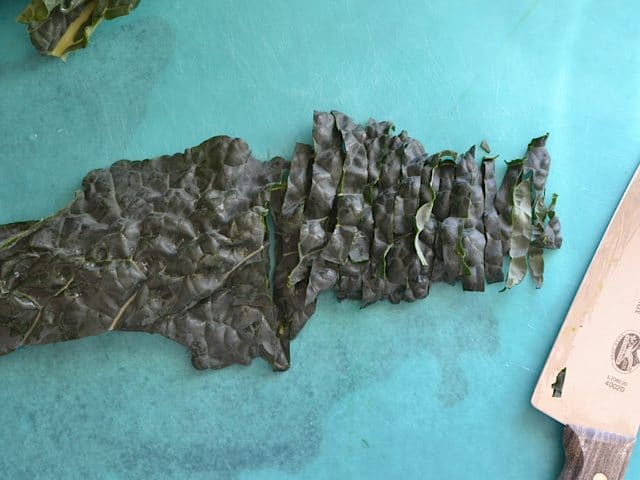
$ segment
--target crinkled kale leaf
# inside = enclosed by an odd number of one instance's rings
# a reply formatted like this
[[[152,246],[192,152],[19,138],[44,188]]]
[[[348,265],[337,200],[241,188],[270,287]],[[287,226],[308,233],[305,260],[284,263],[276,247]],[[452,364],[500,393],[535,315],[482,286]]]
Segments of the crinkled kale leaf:
[[[277,322],[268,280],[269,265],[267,223],[269,192],[280,184],[285,161],[278,158],[265,163],[253,159],[245,142],[227,137],[215,137],[181,154],[137,162],[119,161],[108,169],[94,170],[83,181],[83,189],[69,206],[38,223],[7,227],[15,233],[0,244],[0,353],[7,353],[21,346],[50,343],[92,335],[111,330],[141,331],[160,334],[189,347],[195,368],[218,368],[234,363],[248,364],[256,355],[265,358],[280,370],[289,366],[277,334]]]
[[[289,367],[289,345],[314,312],[319,293],[334,288],[339,299],[356,299],[367,305],[384,298],[394,303],[425,298],[433,281],[461,282],[464,290],[483,291],[485,283],[504,281],[504,257],[509,257],[505,287],[518,285],[529,271],[538,288],[543,281],[543,250],[561,247],[560,224],[555,209],[557,195],[545,204],[545,187],[550,165],[545,136],[531,140],[525,158],[510,161],[499,189],[495,177],[495,156],[476,163],[474,146],[461,155],[449,150],[430,154],[404,131],[394,136],[392,123],[371,121],[364,127],[337,111],[314,113],[313,145],[297,144],[290,163],[277,157],[265,163],[255,160],[243,140],[217,136],[181,154],[142,161],[122,161],[88,174],[73,202],[58,213],[39,221],[0,226],[0,355],[24,346],[63,341],[114,330],[156,332],[188,347],[195,368],[218,368],[262,357],[280,371]],[[269,281],[268,214],[275,225],[275,271],[272,286]]]
[[[138,5],[140,0],[33,0],[18,17],[19,22],[27,25],[31,41],[39,53],[64,58],[73,50],[86,47],[90,36],[99,23],[104,19],[111,19],[128,14]]]

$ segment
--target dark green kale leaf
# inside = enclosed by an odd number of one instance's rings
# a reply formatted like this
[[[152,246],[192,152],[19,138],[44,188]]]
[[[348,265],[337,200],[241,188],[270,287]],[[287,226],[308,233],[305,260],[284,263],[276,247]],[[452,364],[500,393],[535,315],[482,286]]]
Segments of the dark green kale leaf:
[[[364,307],[383,298],[395,303],[425,298],[433,281],[462,282],[463,290],[482,291],[485,284],[504,280],[503,257],[510,258],[505,288],[519,284],[529,270],[538,288],[544,275],[543,250],[562,246],[555,193],[547,206],[544,197],[550,162],[545,136],[531,140],[525,159],[510,161],[500,188],[496,190],[495,157],[486,158],[477,166],[474,146],[461,156],[450,150],[427,156],[424,147],[404,131],[395,137],[392,123],[371,121],[363,128],[341,112],[314,113],[313,146],[297,144],[290,163],[279,157],[263,163],[254,159],[243,140],[217,136],[184,153],[137,162],[123,161],[88,174],[72,204],[44,220],[0,226],[0,355],[22,346],[62,341],[113,330],[155,332],[189,347],[195,368],[218,368],[262,357],[279,370],[289,368],[289,346],[314,312],[319,293],[335,287],[338,298],[359,299]],[[272,286],[269,281],[269,223],[275,227],[275,268]]]
[[[0,245],[6,240],[19,234],[25,232],[30,228],[38,222],[35,221],[24,221],[0,226]]]
[[[90,36],[99,23],[104,19],[111,19],[128,14],[138,5],[140,0],[32,0],[20,15],[18,21],[27,25],[31,41],[39,53],[64,58],[73,50],[86,47]]]
[[[268,284],[268,240],[266,219],[270,190],[279,184],[284,164],[282,158],[263,163],[252,158],[248,146],[243,141],[226,137],[216,137],[185,153],[137,162],[119,161],[110,168],[92,171],[83,179],[83,189],[69,206],[2,243],[0,247],[0,353],[8,353],[23,345],[33,345],[62,341],[113,330],[141,331],[161,334],[189,347],[195,368],[220,368],[233,363],[247,364],[257,355],[267,359],[277,369],[287,369],[288,362],[277,334],[277,321]]]

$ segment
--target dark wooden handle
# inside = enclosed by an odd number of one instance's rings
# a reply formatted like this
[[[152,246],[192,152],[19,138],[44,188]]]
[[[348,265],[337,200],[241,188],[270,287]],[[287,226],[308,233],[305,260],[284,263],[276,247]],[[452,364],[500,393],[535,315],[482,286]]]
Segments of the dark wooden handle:
[[[560,475],[558,480],[622,480],[635,442],[635,437],[627,437],[612,433],[605,432],[573,425],[567,425],[564,430],[563,441],[566,457],[564,468]]]

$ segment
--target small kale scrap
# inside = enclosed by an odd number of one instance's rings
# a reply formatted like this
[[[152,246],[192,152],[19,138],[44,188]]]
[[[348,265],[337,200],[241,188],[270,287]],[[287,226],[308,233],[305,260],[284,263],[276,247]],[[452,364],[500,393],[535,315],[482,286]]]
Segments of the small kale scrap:
[[[189,348],[195,368],[219,368],[232,364],[246,364],[256,357],[265,358],[278,371],[289,367],[290,344],[315,311],[318,294],[334,288],[338,299],[356,299],[365,306],[383,299],[396,303],[426,298],[433,282],[461,283],[464,291],[483,291],[486,283],[504,282],[507,289],[519,284],[529,271],[537,288],[542,284],[544,269],[543,250],[560,248],[562,240],[554,193],[548,205],[544,197],[550,164],[546,135],[532,140],[524,158],[509,161],[501,185],[497,187],[495,157],[484,157],[478,165],[474,145],[461,155],[449,149],[430,154],[404,131],[395,136],[393,123],[371,120],[363,127],[341,112],[314,112],[313,145],[296,144],[290,163],[278,157],[264,163],[255,159],[244,141],[219,135],[181,154],[140,161],[119,161],[109,168],[89,172],[72,204],[44,220],[0,225],[0,355],[23,346],[50,343],[116,330],[158,333]],[[275,267],[273,281],[269,281],[269,224],[274,226]]]
[[[65,58],[73,50],[86,47],[91,35],[99,23],[104,19],[111,19],[128,14],[138,6],[140,0],[32,0],[19,16],[17,20],[28,26],[28,32],[32,43],[39,53],[61,58]]]

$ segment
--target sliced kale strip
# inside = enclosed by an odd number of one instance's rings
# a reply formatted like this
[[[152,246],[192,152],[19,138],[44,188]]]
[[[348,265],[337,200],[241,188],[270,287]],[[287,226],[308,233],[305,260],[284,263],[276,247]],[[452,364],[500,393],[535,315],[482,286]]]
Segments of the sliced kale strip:
[[[378,275],[381,281],[380,285],[381,289],[377,294],[377,299],[389,299],[393,304],[401,301],[403,288],[402,277],[402,272],[397,272],[396,265],[402,262],[399,257],[402,253],[402,240],[398,233],[402,227],[402,200],[399,193],[403,180],[403,159],[402,152],[403,140],[398,136],[391,136],[389,150],[383,161],[380,170],[378,201],[376,205],[378,209],[375,231],[380,234],[377,239],[377,250],[382,254],[379,258],[378,268],[374,269],[374,274]],[[376,228],[378,219],[380,218],[380,228]]]
[[[402,238],[402,245],[405,252],[403,265],[405,268],[403,274],[405,278],[405,287],[402,299],[409,302],[426,297],[429,285],[427,268],[423,265],[415,243],[417,224],[416,225],[418,210],[421,204],[420,193],[422,186],[423,169],[430,173],[431,165],[427,163],[427,155],[421,143],[409,137],[407,133],[403,131],[399,136],[403,141],[403,181],[399,191],[402,208],[402,219],[399,223],[400,227],[396,223],[396,230]]]
[[[475,146],[469,149],[460,159],[456,171],[456,181],[454,185],[453,197],[457,199],[456,206],[457,212],[462,220],[462,234],[460,239],[462,271],[462,279],[463,289],[467,291],[484,291],[485,276],[484,252],[486,243],[483,218],[484,208],[484,193],[481,174],[480,170],[475,160]]]
[[[368,181],[363,192],[368,206],[368,217],[363,220],[363,228],[367,228],[368,236],[369,259],[362,272],[362,290],[361,299],[365,306],[380,299],[384,293],[384,274],[379,260],[386,249],[380,238],[384,235],[375,227],[382,224],[380,219],[384,213],[381,202],[379,201],[381,165],[388,153],[394,125],[389,122],[380,122],[370,119],[366,128],[365,148],[368,162]]]
[[[369,253],[373,222],[371,205],[367,202],[364,192],[369,180],[369,176],[365,129],[340,112],[332,112],[336,121],[336,125],[343,139],[345,155],[343,171],[337,202],[338,242],[330,242],[322,257],[335,263],[339,263],[337,293],[338,298],[362,299],[363,278],[370,258]]]
[[[335,118],[331,113],[321,112],[314,112],[313,137],[315,155],[313,163],[310,189],[304,210],[304,218],[300,227],[299,244],[299,260],[287,279],[287,283],[290,288],[304,288],[304,310],[314,312],[318,293],[332,287],[337,280],[337,272],[333,265],[328,264],[321,256],[331,237],[336,224],[336,215],[335,202],[343,172],[342,138],[337,128]],[[290,339],[295,338],[305,324],[309,317],[303,312],[294,318],[290,325]]]
[[[435,260],[436,239],[440,224],[433,214],[433,210],[439,186],[439,154],[428,156],[424,163],[421,173],[421,179],[419,195],[419,206],[416,212],[415,222],[416,228],[414,240],[414,247],[420,263],[420,269],[416,272],[414,294],[416,299],[427,297],[430,288]]]
[[[520,179],[514,187],[512,213],[511,233],[509,255],[510,259],[508,272],[505,287],[511,288],[521,282],[524,278],[528,268],[527,259],[531,245],[532,233],[532,211],[531,178],[528,176]]]
[[[547,135],[533,139],[528,146],[524,170],[531,173],[533,189],[532,193],[533,215],[533,227],[531,237],[531,243],[528,257],[531,276],[535,283],[537,288],[541,287],[544,275],[544,265],[543,252],[545,248],[555,249],[560,248],[562,242],[559,219],[555,213],[555,207],[557,200],[557,195],[553,194],[548,206],[545,202],[545,190],[551,159],[546,147]]]
[[[454,242],[458,238],[459,230],[458,226],[451,222],[445,227],[444,223],[449,217],[451,206],[451,193],[455,179],[456,164],[455,159],[458,155],[454,152],[442,152],[437,155],[438,165],[437,163],[439,177],[438,182],[438,188],[433,208],[433,215],[437,222],[437,227],[434,248],[434,261],[431,282],[445,281],[449,283],[455,283],[459,270],[459,261],[455,250],[448,252],[446,245]]]
[[[522,176],[524,162],[521,158],[507,162],[507,169],[496,195],[494,206],[499,218],[500,230],[500,236],[502,247],[502,253],[503,257],[509,254],[511,244],[512,228],[512,216],[514,200],[514,194],[515,188]]]
[[[397,183],[397,193],[394,200],[393,219],[393,229],[394,241],[386,262],[386,272],[389,284],[388,298],[393,303],[398,303],[403,300],[412,301],[419,297],[424,289],[424,282],[421,278],[421,267],[419,258],[415,249],[415,218],[417,213],[421,183],[421,175],[426,156],[421,144],[408,136],[407,131],[402,131],[397,138],[400,144],[398,150],[400,169],[400,177]]]
[[[448,149],[431,155],[404,131],[394,136],[392,123],[371,120],[363,127],[338,111],[314,113],[313,145],[296,144],[290,163],[278,157],[264,163],[254,159],[243,140],[217,136],[181,154],[140,161],[123,161],[88,174],[72,204],[42,220],[0,226],[0,355],[23,346],[50,343],[116,330],[156,332],[189,348],[195,368],[218,368],[262,357],[280,371],[289,367],[289,345],[315,311],[318,294],[334,288],[339,299],[357,299],[365,306],[385,298],[394,303],[426,298],[433,282],[461,283],[464,290],[483,291],[486,283],[504,281],[504,257],[509,257],[505,286],[509,288],[523,281],[528,270],[538,288],[544,276],[543,250],[561,247],[560,223],[555,210],[557,195],[544,202],[550,162],[546,135],[532,140],[524,158],[508,162],[502,183],[497,189],[495,156],[476,163],[474,146],[460,155]],[[269,223],[275,227],[275,266],[273,282],[269,281]]]
[[[303,324],[315,311],[315,303],[305,305],[306,282],[302,281],[295,285],[290,285],[289,276],[300,260],[299,238],[304,217],[305,205],[309,194],[311,183],[313,159],[313,146],[298,143],[295,148],[288,174],[286,190],[279,190],[271,195],[271,212],[274,220],[276,241],[275,248],[275,264],[273,292],[279,320],[278,333],[288,358],[289,352],[289,342],[292,337],[291,331],[292,325],[298,326]]]
[[[502,238],[500,223],[500,218],[496,209],[495,204],[497,190],[495,174],[495,157],[484,157],[481,165],[484,199],[484,206],[483,219],[486,243],[484,252],[485,274],[486,280],[488,284],[504,281]]]

